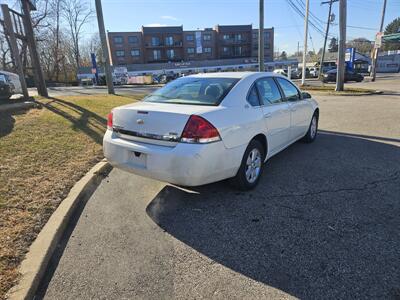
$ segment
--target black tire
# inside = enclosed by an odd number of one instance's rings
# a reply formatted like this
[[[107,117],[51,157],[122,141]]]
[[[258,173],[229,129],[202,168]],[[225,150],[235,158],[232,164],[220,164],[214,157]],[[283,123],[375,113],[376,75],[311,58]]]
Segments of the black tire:
[[[318,131],[318,113],[316,112],[314,112],[313,116],[310,123],[308,130],[306,134],[303,138],[302,141],[306,142],[307,143],[311,143],[316,139]],[[315,119],[315,132],[313,127],[314,126],[313,122]]]
[[[257,186],[258,183],[263,172],[265,155],[266,150],[260,142],[256,140],[252,140],[249,144],[245,152],[239,169],[235,177],[231,178],[231,184],[236,188],[243,191],[250,190]],[[261,163],[259,167],[259,170],[256,177],[254,181],[248,179],[246,175],[246,169],[253,168],[247,165],[247,161],[250,154],[254,150],[259,151]]]

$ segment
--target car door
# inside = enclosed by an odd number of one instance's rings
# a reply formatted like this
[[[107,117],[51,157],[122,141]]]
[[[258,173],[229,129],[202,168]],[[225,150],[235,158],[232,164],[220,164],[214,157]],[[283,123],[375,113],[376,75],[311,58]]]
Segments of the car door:
[[[255,85],[260,98],[263,112],[267,135],[270,155],[274,154],[289,144],[290,134],[290,112],[287,101],[285,102],[279,89],[276,83],[272,77],[265,77],[257,80]]]
[[[290,141],[294,141],[304,136],[308,129],[310,122],[310,106],[308,100],[304,99],[303,100],[300,92],[294,84],[287,80],[283,78],[277,77],[276,79],[287,101],[290,110],[291,116]]]

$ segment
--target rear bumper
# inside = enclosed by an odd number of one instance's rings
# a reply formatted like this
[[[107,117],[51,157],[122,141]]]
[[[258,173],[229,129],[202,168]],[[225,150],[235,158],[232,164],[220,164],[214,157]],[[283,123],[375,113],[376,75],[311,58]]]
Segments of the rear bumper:
[[[240,165],[243,154],[245,150],[245,146],[231,149],[227,149],[222,142],[218,142],[207,144],[194,144],[178,143],[173,147],[162,146],[133,141],[119,138],[114,132],[107,130],[103,140],[103,146],[104,154],[107,159],[113,166],[135,174],[179,185],[188,186],[197,186],[218,181],[235,176]]]

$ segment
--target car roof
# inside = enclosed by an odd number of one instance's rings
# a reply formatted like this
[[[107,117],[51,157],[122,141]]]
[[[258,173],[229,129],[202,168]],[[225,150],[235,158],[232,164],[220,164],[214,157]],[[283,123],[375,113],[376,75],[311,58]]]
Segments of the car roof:
[[[236,78],[241,79],[257,74],[261,74],[271,76],[277,76],[277,74],[272,72],[253,72],[250,71],[246,72],[224,72],[206,73],[202,73],[186,76],[189,77],[212,78]]]

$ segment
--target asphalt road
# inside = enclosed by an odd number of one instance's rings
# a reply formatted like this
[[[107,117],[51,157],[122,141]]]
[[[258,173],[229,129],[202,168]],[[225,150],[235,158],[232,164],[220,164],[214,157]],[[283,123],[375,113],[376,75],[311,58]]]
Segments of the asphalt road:
[[[335,96],[319,96],[320,109],[320,132],[314,144],[296,143],[269,161],[259,185],[254,191],[245,193],[236,191],[224,182],[209,185],[186,191],[152,180],[143,178],[114,169],[94,193],[82,211],[65,246],[61,245],[48,273],[48,281],[44,283],[39,296],[48,299],[281,299],[289,298],[316,299],[400,299],[400,87],[390,84],[391,92],[385,95],[341,97]]]
[[[67,96],[92,95],[101,94],[107,94],[107,87],[103,86],[73,86],[69,87],[48,87],[48,92],[50,97]],[[159,86],[154,86],[139,85],[135,86],[116,86],[115,89],[116,94],[123,95],[130,95],[147,94],[159,88]],[[37,92],[36,88],[30,88],[29,91],[30,96],[36,96]]]
[[[81,86],[75,87],[48,87],[48,92],[51,97],[66,96],[88,95],[97,94],[106,94],[108,89],[104,86],[95,87],[97,86],[89,86],[85,87]],[[400,73],[392,74],[383,74],[377,73],[377,81],[373,83],[371,82],[369,77],[366,77],[365,81],[360,83],[349,83],[345,86],[352,86],[387,90],[391,90],[391,88],[396,86],[396,82],[400,82]],[[130,95],[147,94],[159,88],[159,86],[135,85],[137,86],[116,86],[115,89],[116,93],[120,95]],[[307,79],[307,84],[315,85],[319,85],[322,83],[316,79]],[[38,94],[35,88],[30,88],[29,91],[30,96],[34,96]],[[301,80],[293,80],[298,84]],[[334,83],[329,83],[332,85]]]

